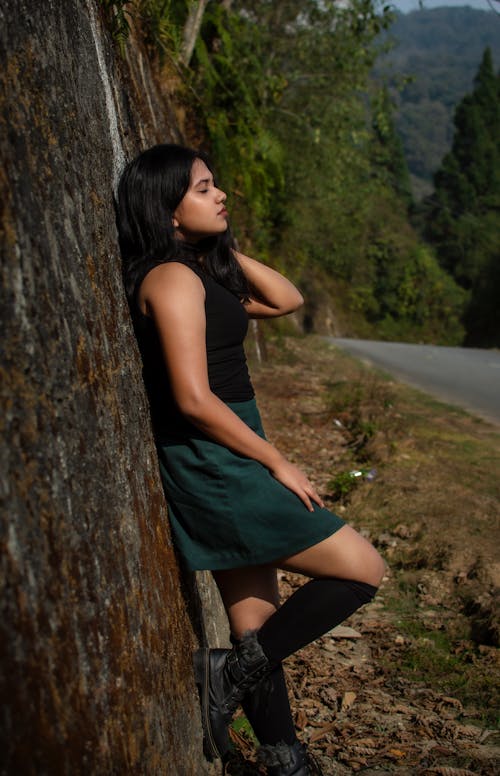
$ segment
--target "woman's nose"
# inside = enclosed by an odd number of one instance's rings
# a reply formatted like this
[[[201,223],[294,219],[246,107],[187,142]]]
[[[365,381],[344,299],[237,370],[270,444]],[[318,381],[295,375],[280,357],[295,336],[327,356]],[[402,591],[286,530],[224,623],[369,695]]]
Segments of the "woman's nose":
[[[221,190],[218,190],[217,199],[218,202],[225,202],[225,201],[227,198],[227,196],[225,192]]]

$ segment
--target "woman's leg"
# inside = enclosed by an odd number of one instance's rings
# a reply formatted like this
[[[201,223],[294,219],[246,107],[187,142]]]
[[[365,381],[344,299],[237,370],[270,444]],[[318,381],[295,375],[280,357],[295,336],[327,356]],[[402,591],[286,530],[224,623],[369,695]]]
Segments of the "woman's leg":
[[[384,573],[385,564],[373,546],[349,526],[345,526],[333,535],[312,547],[278,562],[280,567],[314,577],[311,581],[301,587],[279,608],[278,588],[275,568],[264,566],[213,572],[229,618],[233,638],[240,639],[247,630],[258,630],[258,640],[273,667],[280,667],[282,660],[340,623],[373,597]]]
[[[239,639],[246,630],[258,630],[276,611],[279,605],[279,594],[275,567],[299,573],[314,578],[335,578],[356,581],[378,587],[385,571],[385,563],[375,548],[363,537],[349,526],[345,525],[334,534],[310,548],[278,561],[272,566],[249,567],[212,572],[219,589],[228,617],[233,636]]]
[[[214,572],[229,619],[233,636],[239,640],[246,630],[258,630],[258,639],[272,665],[277,665],[288,656],[338,625],[373,597],[384,573],[385,563],[373,546],[352,528],[346,525],[325,540],[303,551],[275,562],[279,567],[306,575],[314,579],[299,588],[277,611],[278,593],[274,568],[258,567]]]
[[[342,622],[364,604],[372,599],[383,576],[385,563],[373,546],[349,526],[344,526],[322,542],[299,553],[279,561],[277,565],[285,569],[304,574],[314,578],[294,593],[275,614],[268,618],[259,631],[258,639],[271,664],[280,662],[299,649],[313,641]]]
[[[198,685],[203,688],[202,705],[204,725],[213,743],[212,751],[221,753],[227,751],[227,734],[224,727],[229,721],[231,708],[235,708],[244,687],[248,691],[259,689],[259,677],[272,675],[283,659],[334,627],[372,598],[383,575],[384,563],[374,548],[351,528],[345,526],[329,538],[308,549],[280,561],[273,565],[313,576],[312,580],[300,588],[278,609],[276,573],[271,565],[214,572],[228,615],[234,637],[239,640],[247,630],[253,631],[230,654],[223,650],[200,650],[194,659]],[[262,696],[256,707],[258,717],[265,716],[270,698]],[[271,716],[280,718],[282,710]]]
[[[279,607],[279,595],[276,569],[262,566],[242,569],[213,572],[229,619],[233,643],[238,644],[241,637],[247,630],[259,630],[262,625]],[[280,661],[272,670],[268,677],[252,692],[247,694],[242,704],[245,713],[260,744],[274,745],[280,743],[293,744],[296,739],[295,731],[283,669]]]

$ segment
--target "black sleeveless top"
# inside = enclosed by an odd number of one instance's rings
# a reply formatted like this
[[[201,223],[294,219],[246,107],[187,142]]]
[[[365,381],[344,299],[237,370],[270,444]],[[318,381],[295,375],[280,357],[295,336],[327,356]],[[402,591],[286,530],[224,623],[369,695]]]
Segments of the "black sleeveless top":
[[[248,328],[248,316],[244,306],[236,296],[221,285],[198,265],[189,263],[189,267],[200,277],[205,289],[206,339],[208,378],[211,391],[225,402],[241,402],[254,398],[254,392],[249,376],[243,344]],[[139,313],[136,322],[136,332],[143,362],[143,376],[149,400],[154,431],[157,436],[165,436],[171,433],[190,432],[195,430],[179,410],[173,396],[156,327],[152,319]]]

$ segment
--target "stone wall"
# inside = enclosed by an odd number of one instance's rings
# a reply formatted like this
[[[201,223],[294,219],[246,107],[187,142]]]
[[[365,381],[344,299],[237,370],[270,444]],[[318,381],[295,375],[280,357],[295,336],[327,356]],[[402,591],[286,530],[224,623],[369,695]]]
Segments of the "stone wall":
[[[212,601],[215,592],[204,575],[201,588],[180,573],[171,542],[141,375],[140,362],[121,282],[112,199],[113,187],[125,160],[154,142],[181,139],[168,107],[161,100],[141,45],[131,37],[124,59],[111,43],[96,0],[4,0],[0,12],[1,65],[0,70],[0,203],[2,250],[1,310],[3,343],[1,362],[2,429],[0,494],[2,501],[0,574],[2,589],[0,631],[2,673],[0,774],[165,774],[192,776],[208,772],[202,754],[198,704],[189,655],[204,629],[199,613],[199,597]],[[221,634],[212,628],[212,640]]]

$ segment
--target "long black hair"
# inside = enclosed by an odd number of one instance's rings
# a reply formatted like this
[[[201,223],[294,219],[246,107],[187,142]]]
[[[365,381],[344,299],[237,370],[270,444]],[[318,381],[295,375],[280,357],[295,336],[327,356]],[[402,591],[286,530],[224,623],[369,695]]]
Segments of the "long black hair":
[[[203,256],[203,269],[217,281],[241,299],[248,299],[249,291],[247,282],[233,251],[233,239],[229,228],[223,233],[205,238],[194,244],[177,239],[172,221],[174,212],[189,188],[193,163],[197,159],[202,160],[213,174],[210,162],[202,152],[175,144],[161,144],[152,147],[140,154],[125,167],[119,182],[117,202],[117,224],[123,264],[123,275],[126,292],[132,308],[136,312],[136,294],[144,277],[155,266],[173,260],[179,260],[188,264],[198,263]]]

